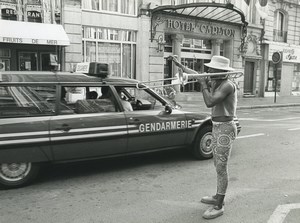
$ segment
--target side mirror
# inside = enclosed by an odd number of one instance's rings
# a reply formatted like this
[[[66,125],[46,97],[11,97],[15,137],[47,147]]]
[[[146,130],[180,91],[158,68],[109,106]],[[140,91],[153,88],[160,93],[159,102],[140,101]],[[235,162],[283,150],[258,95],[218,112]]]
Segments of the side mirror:
[[[172,113],[172,109],[170,105],[166,105],[165,108],[165,113],[167,114],[171,114]]]

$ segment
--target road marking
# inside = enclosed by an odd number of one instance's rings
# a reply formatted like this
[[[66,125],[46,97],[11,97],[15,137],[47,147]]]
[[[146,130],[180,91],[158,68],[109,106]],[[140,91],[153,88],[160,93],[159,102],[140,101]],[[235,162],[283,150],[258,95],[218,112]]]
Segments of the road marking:
[[[260,133],[256,134],[242,136],[238,136],[236,139],[248,138],[253,137],[262,136],[266,134],[264,133]]]
[[[293,203],[295,204],[291,204],[279,205],[275,210],[269,219],[267,223],[283,223],[285,218],[292,209],[299,209],[300,207],[300,203]]]
[[[300,117],[292,117],[290,118],[274,119],[268,119],[252,118],[240,118],[237,120],[252,121],[256,121],[269,122],[284,121],[291,120],[300,119]]]
[[[300,128],[291,128],[293,129],[288,129],[288,131],[291,131],[300,130]]]

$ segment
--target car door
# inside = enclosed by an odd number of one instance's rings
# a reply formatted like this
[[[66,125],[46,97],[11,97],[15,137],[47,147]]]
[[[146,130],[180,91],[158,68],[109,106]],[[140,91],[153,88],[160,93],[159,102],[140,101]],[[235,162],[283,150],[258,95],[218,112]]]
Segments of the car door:
[[[165,111],[165,106],[159,101],[159,97],[152,91],[148,89],[136,89],[138,88],[126,88],[133,95],[134,101],[133,106],[134,110],[125,112],[126,119],[128,124],[128,152],[134,152],[148,150],[162,149],[169,147],[176,147],[184,145],[186,144],[187,128],[191,125],[190,121],[187,121],[184,113],[178,110],[173,110],[171,114]]]
[[[60,104],[59,115],[52,118],[50,122],[50,139],[55,160],[81,159],[105,156],[118,154],[126,152],[127,146],[127,127],[124,113],[119,110],[114,100],[112,104],[108,104],[107,99],[90,99],[86,98],[87,92],[82,92],[78,91],[67,92],[65,97],[60,100],[68,100],[67,103],[61,102]],[[82,89],[89,90],[92,90],[86,87]],[[74,86],[68,88],[74,90]],[[79,96],[81,92],[83,95]]]
[[[55,87],[46,84],[30,83],[31,84],[1,85],[0,88],[0,124],[0,162],[10,163],[19,162],[39,162],[51,160],[51,156],[49,132],[48,128],[50,119],[54,114],[55,100],[50,100],[55,98]]]

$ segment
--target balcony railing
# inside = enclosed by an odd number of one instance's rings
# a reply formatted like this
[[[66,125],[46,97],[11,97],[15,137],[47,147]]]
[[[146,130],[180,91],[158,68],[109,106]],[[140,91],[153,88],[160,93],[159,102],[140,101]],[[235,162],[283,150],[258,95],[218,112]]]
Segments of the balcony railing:
[[[273,29],[273,41],[282,42],[287,42],[287,31],[284,31]]]

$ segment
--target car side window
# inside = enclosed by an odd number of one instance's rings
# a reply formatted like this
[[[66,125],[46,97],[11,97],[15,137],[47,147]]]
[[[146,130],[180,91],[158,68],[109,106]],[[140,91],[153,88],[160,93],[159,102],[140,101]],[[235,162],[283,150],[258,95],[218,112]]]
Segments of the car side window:
[[[164,106],[161,101],[160,102],[156,96],[155,98],[155,93],[149,89],[143,88],[140,89],[135,87],[124,87],[124,91],[122,92],[122,96],[123,100],[129,101],[131,103],[133,110],[163,110]]]
[[[61,92],[60,107],[60,114],[76,114],[97,113],[110,112],[114,112],[118,111],[115,99],[113,95],[109,86],[89,87],[90,86],[78,87],[62,86]]]
[[[56,86],[38,85],[20,85],[16,86],[0,86],[0,118],[9,117],[26,117],[35,116],[54,115],[55,110]]]

